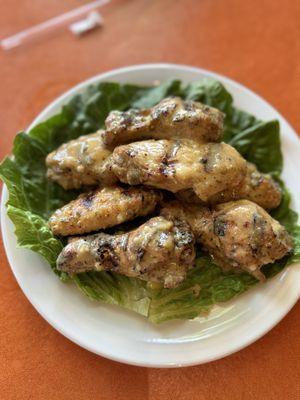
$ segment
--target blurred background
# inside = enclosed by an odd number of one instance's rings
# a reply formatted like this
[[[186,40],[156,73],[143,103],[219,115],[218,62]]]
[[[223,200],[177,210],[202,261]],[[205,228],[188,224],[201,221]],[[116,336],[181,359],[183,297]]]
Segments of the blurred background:
[[[168,62],[195,66],[218,72],[242,83],[261,95],[280,111],[299,133],[300,129],[300,0],[250,0],[112,0],[100,10],[105,25],[80,37],[73,35],[66,27],[26,45],[7,51],[0,48],[0,159],[10,152],[15,132],[26,128],[42,109],[59,95],[81,81],[105,71],[127,65],[154,62]],[[7,264],[2,247],[0,255],[5,265],[0,285],[3,295],[1,299],[0,328],[1,343],[0,356],[0,399],[86,399],[92,397],[96,399],[124,399],[124,394],[130,399],[189,399],[267,399],[300,399],[299,375],[299,348],[293,355],[280,352],[281,346],[298,335],[297,324],[298,317],[296,308],[282,322],[265,337],[246,349],[223,360],[202,366],[177,370],[151,370],[121,365],[98,357],[76,346],[58,333],[38,315],[19,289]],[[4,38],[88,3],[88,0],[0,0],[0,39]],[[22,315],[18,321],[19,331],[13,330],[15,318]],[[25,347],[22,340],[24,336],[29,337]],[[79,380],[82,371],[84,383]]]

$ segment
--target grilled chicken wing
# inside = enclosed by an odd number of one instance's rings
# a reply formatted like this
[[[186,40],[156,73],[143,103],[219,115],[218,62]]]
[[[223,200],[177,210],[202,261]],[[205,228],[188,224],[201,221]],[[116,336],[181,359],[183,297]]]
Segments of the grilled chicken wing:
[[[192,188],[200,199],[205,202],[218,193],[236,185],[244,179],[246,172],[246,162],[234,148],[224,143],[210,143],[201,145],[194,141],[187,140],[152,140],[137,142],[117,147],[114,151],[111,160],[111,167],[114,174],[123,182],[132,185],[143,184],[176,192],[186,189]]]
[[[210,253],[215,260],[217,264],[226,269],[233,268],[246,271],[261,280],[264,280],[264,276],[260,270],[263,265],[273,262],[285,256],[292,248],[292,239],[282,225],[271,217],[266,211],[256,204],[247,200],[239,200],[241,201],[230,202],[218,205],[211,210],[205,207],[195,206],[184,207],[178,202],[172,202],[162,209],[161,214],[167,218],[174,217],[183,219],[188,221],[195,235],[197,241],[202,245],[204,249]]]
[[[46,159],[47,171],[47,177],[52,180],[58,183],[65,189],[69,189],[78,188],[84,185],[95,185],[100,183],[111,184],[117,181],[108,166],[108,158],[111,153],[104,145],[102,137],[102,132],[99,131],[93,134],[83,136],[62,145],[56,150],[49,154]]]
[[[264,174],[259,172],[254,164],[247,163],[247,172],[245,178],[239,184],[214,195],[209,199],[209,204],[215,204],[227,202],[233,200],[245,199],[253,201],[265,209],[269,210],[278,207],[281,201],[282,195],[281,191],[277,183],[274,181],[270,175]],[[201,202],[199,198],[192,189],[187,189],[189,190],[182,191],[176,194],[177,198],[182,202],[194,204],[200,204]]]
[[[185,279],[187,270],[193,266],[195,257],[194,242],[194,236],[188,224],[176,219],[167,219],[163,217],[157,217],[151,219],[134,231],[125,234],[115,235],[109,235],[102,233],[80,238],[69,243],[62,251],[57,260],[58,269],[71,274],[93,270],[102,271],[100,270],[110,271],[131,277],[135,277],[146,281],[162,283],[167,288],[174,288]]]
[[[161,200],[162,196],[160,192],[137,187],[124,188],[115,186],[96,190],[88,193],[84,193],[74,200],[54,212],[49,221],[50,228],[55,235],[66,236],[87,233],[114,226],[127,221],[132,220],[138,216],[144,216],[154,211],[157,202]]]
[[[143,139],[162,139],[185,138],[193,139],[200,142],[217,142],[222,139],[224,114],[217,109],[192,101],[185,101],[180,98],[176,97],[174,98],[166,98],[152,108],[140,110],[133,109],[124,112],[116,111],[112,111],[108,116],[105,123],[107,129],[103,134],[105,143],[110,146],[114,146]]]

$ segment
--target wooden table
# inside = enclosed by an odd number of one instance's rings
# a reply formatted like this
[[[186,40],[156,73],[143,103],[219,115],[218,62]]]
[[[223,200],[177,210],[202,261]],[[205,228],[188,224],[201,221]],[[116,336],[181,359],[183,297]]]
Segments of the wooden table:
[[[57,96],[77,83],[91,76],[110,69],[131,64],[162,61],[194,65],[215,71],[241,82],[267,99],[287,118],[296,129],[300,130],[300,1],[254,0],[250,1],[228,0],[116,0],[103,11],[105,18],[105,28],[78,40],[66,31],[38,43],[9,53],[0,52],[1,93],[0,104],[1,158],[10,151],[15,132],[25,128],[42,109]],[[107,360],[90,353],[72,343],[57,332],[40,317],[21,292],[12,274],[2,246],[1,251],[0,291],[0,398],[4,400],[57,400],[101,399],[118,400],[125,399],[150,400],[166,399],[179,400],[300,399],[300,317],[300,303],[296,305],[284,320],[262,339],[240,352],[224,359],[205,365],[181,369],[165,370],[131,367]],[[78,0],[0,0],[0,32],[1,38],[84,3]]]

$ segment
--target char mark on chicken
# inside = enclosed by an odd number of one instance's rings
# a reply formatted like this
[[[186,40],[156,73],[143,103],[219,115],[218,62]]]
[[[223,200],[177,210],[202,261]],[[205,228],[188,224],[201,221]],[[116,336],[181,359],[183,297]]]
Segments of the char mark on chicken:
[[[244,179],[238,184],[230,188],[230,187],[214,195],[209,199],[208,203],[213,205],[230,201],[243,199],[253,201],[265,209],[270,210],[278,207],[281,201],[282,194],[279,186],[270,175],[261,173],[257,169],[255,165],[248,162],[247,165],[247,171]],[[191,188],[177,193],[176,197],[184,203],[197,204],[203,204],[199,198]]]
[[[65,189],[77,189],[83,186],[88,186],[100,184],[110,185],[118,181],[109,168],[109,158],[111,151],[105,147],[102,137],[102,130],[93,134],[82,136],[69,142],[63,144],[57,149],[49,154],[46,159],[47,173],[47,177],[51,180],[58,183]]]
[[[246,172],[246,162],[233,147],[224,143],[210,143],[201,145],[193,140],[147,140],[117,147],[114,151],[111,160],[111,167],[114,174],[123,182],[132,185],[143,184],[149,186],[168,190],[175,193],[181,190],[192,188],[203,202],[207,202],[213,196],[229,187],[233,187],[244,179]]]
[[[225,269],[232,269],[243,270],[253,275],[260,280],[264,280],[264,276],[260,270],[262,266],[273,262],[282,258],[292,250],[292,240],[290,236],[282,225],[271,217],[266,211],[256,204],[250,201],[243,200],[225,203],[218,205],[210,209],[201,206],[191,205],[187,207],[183,207],[179,202],[172,202],[168,204],[162,209],[161,214],[167,218],[173,217],[180,218],[187,221],[190,225],[195,235],[197,242],[212,256],[216,263]]]
[[[211,142],[217,142],[221,141],[223,133],[223,124],[224,114],[215,108],[190,100],[183,100],[177,97],[165,99],[152,108],[139,110],[133,109],[124,112],[118,111],[112,111],[108,116],[105,122],[106,130],[103,134],[104,140],[107,145],[114,147],[118,145],[144,139],[177,139],[188,138],[202,143]]]
[[[162,284],[166,288],[173,288],[177,286],[185,279],[187,271],[194,265],[195,256],[194,241],[194,236],[189,225],[185,222],[174,218],[167,219],[161,216],[153,218],[135,230],[124,234],[116,235],[110,235],[102,233],[84,237],[71,241],[61,252],[57,261],[57,268],[70,274],[91,271],[109,271],[130,277],[138,278],[145,281]]]
[[[139,216],[145,216],[153,212],[157,204],[162,198],[162,194],[156,190],[139,187],[133,187],[125,188],[116,186],[112,186],[81,194],[78,198],[72,201],[54,212],[49,221],[50,228],[55,235],[62,236],[67,236],[87,233],[114,226],[133,219]]]

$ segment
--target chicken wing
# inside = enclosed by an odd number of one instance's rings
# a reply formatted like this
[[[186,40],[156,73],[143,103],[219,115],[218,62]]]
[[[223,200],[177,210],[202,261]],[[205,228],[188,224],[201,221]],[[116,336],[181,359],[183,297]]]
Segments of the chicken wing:
[[[245,178],[237,185],[216,194],[209,198],[208,202],[211,204],[217,204],[227,202],[233,200],[245,199],[253,201],[265,209],[270,210],[278,207],[281,201],[282,195],[279,185],[274,181],[270,175],[261,173],[257,169],[255,165],[251,163],[247,163],[247,172]],[[185,203],[198,204],[202,204],[199,198],[192,189],[177,192],[176,196],[179,200]]]
[[[260,270],[262,266],[282,258],[292,249],[292,239],[282,225],[271,217],[266,211],[256,204],[247,200],[239,200],[241,201],[230,202],[218,205],[211,210],[205,207],[194,206],[184,207],[178,202],[172,202],[164,207],[160,214],[167,218],[175,217],[188,221],[195,235],[196,239],[203,247],[215,259],[216,263],[225,269],[235,268],[239,270],[244,270],[261,280],[266,279]]]
[[[60,254],[57,261],[57,269],[73,274],[92,270],[103,271],[111,271],[119,274],[137,278],[147,281],[162,283],[165,288],[174,288],[184,280],[188,269],[193,266],[195,257],[194,242],[194,236],[188,224],[176,219],[167,219],[163,217],[155,217],[132,232],[118,235],[109,235],[102,233],[80,238],[69,243]]]
[[[127,221],[132,220],[138,216],[144,216],[154,211],[157,202],[161,200],[162,196],[159,191],[136,187],[124,188],[115,186],[96,190],[88,193],[81,194],[77,199],[72,201],[54,212],[49,221],[49,227],[55,235],[66,236],[87,233],[114,226]]]
[[[200,199],[205,202],[214,195],[236,185],[244,179],[246,172],[246,162],[234,148],[224,143],[210,143],[201,145],[193,140],[152,140],[137,142],[117,147],[114,151],[111,160],[111,167],[114,174],[123,182],[132,185],[143,184],[176,192],[186,189],[192,188]]]
[[[92,134],[83,136],[62,145],[56,150],[49,154],[46,159],[46,164],[48,168],[47,173],[48,178],[58,183],[65,189],[69,189],[78,188],[84,185],[95,185],[100,183],[111,184],[117,181],[108,166],[108,158],[111,153],[104,145],[102,137],[102,130]]]
[[[224,114],[216,109],[200,103],[192,101],[185,101],[180,98],[176,97],[174,98],[166,98],[152,108],[140,110],[134,109],[125,112],[113,111],[109,114],[105,122],[106,130],[103,134],[105,143],[110,146],[114,146],[143,139],[164,139],[189,138],[202,143],[209,142],[217,142],[222,139]]]

